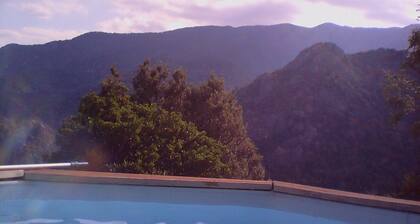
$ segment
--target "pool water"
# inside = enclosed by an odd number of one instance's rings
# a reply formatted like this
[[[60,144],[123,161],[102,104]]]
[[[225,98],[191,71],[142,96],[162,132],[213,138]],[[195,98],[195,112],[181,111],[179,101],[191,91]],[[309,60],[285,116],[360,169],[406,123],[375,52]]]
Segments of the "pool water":
[[[420,215],[416,214],[345,204],[266,191],[233,190],[139,186],[99,184],[88,184],[24,181],[1,181],[0,186],[0,224],[35,224],[56,223],[63,224],[67,223],[78,224],[124,224],[128,223],[139,224],[280,224],[308,223],[331,224],[346,223],[403,223],[416,224],[420,223]]]

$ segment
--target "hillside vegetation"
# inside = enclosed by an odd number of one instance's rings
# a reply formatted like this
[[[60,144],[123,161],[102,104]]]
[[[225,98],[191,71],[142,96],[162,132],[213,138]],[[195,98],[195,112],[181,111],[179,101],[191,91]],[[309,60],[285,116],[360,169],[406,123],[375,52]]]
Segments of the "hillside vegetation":
[[[405,52],[384,49],[348,55],[333,43],[319,43],[303,51],[290,63],[278,71],[262,75],[248,86],[238,91],[239,100],[243,106],[245,119],[248,124],[248,130],[251,137],[262,151],[269,175],[274,179],[361,192],[380,193],[398,192],[405,174],[414,168],[417,161],[415,155],[420,144],[414,142],[404,128],[393,126],[390,121],[390,108],[385,101],[383,90],[386,71],[397,71],[405,58]]]
[[[53,127],[58,127],[63,118],[76,111],[80,99],[86,92],[98,89],[100,81],[105,77],[111,65],[115,65],[123,73],[125,82],[131,82],[137,65],[147,59],[152,61],[165,63],[172,69],[183,68],[190,74],[189,80],[195,84],[207,80],[211,71],[220,74],[229,88],[241,87],[252,81],[260,74],[278,69],[290,61],[302,50],[318,42],[332,41],[349,53],[376,49],[380,47],[402,49],[407,47],[407,39],[414,26],[409,26],[402,28],[356,28],[325,24],[312,28],[301,27],[289,24],[281,24],[270,26],[222,27],[212,26],[187,28],[160,33],[116,34],[94,32],[84,34],[71,40],[50,42],[46,44],[25,46],[12,44],[0,48],[0,114],[7,116],[37,117]]]

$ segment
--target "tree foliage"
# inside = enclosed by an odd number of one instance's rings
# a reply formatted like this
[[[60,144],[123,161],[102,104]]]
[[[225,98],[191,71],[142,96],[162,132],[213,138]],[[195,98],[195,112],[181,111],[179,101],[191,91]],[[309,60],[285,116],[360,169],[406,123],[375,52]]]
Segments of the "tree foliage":
[[[156,103],[163,108],[169,111],[179,112],[186,121],[194,123],[200,131],[205,131],[208,136],[216,140],[227,147],[230,151],[224,156],[229,162],[233,177],[242,178],[262,178],[264,175],[264,169],[261,164],[262,157],[257,153],[257,148],[248,136],[242,115],[242,108],[232,93],[225,90],[223,81],[214,75],[210,76],[209,80],[201,85],[191,85],[187,84],[187,77],[184,71],[178,69],[169,78],[166,68],[161,66],[153,66],[146,61],[141,67],[134,78],[134,97],[138,103]]]
[[[415,30],[411,35],[409,39],[409,46],[407,59],[400,73],[396,74],[389,74],[387,77],[387,81],[385,87],[385,95],[388,101],[395,111],[393,115],[394,121],[398,122],[405,118],[409,117],[412,124],[411,126],[413,133],[416,137],[420,137],[420,30]]]
[[[409,38],[409,45],[408,50],[409,54],[407,58],[406,65],[408,67],[415,70],[419,75],[420,71],[420,30],[414,30]]]
[[[393,109],[392,120],[395,124],[399,122],[405,118],[410,117],[412,134],[415,136],[420,136],[420,120],[417,120],[420,118],[418,114],[420,110],[420,106],[419,102],[420,96],[420,85],[416,79],[411,78],[407,75],[403,73],[398,74],[388,74],[386,77],[386,84],[384,90],[386,98],[389,103]]]
[[[133,92],[131,96],[128,88],[124,85],[115,69],[111,69],[111,75],[102,82],[100,93],[92,92],[83,97],[81,101],[78,114],[66,120],[59,132],[58,141],[62,149],[56,158],[61,159],[68,158],[88,159],[94,168],[122,172],[148,173],[153,174],[216,177],[262,178],[264,174],[257,151],[246,135],[242,136],[245,140],[239,139],[236,132],[222,138],[222,134],[228,134],[226,125],[231,125],[232,129],[244,126],[233,122],[236,126],[232,126],[230,119],[240,116],[240,108],[232,96],[215,104],[221,108],[203,112],[211,108],[202,107],[191,100],[202,95],[191,95],[195,91],[200,92],[207,84],[200,87],[194,87],[186,83],[186,74],[181,71],[175,71],[169,81],[168,77],[169,71],[165,66],[152,66],[149,62],[145,62],[140,68],[133,81]],[[229,114],[223,115],[224,107],[228,108],[232,107],[236,108],[235,115]],[[242,147],[250,147],[246,144],[252,145],[254,151],[248,154],[237,148]],[[226,94],[222,86],[218,87],[217,91],[209,92],[208,96],[222,93]],[[204,123],[204,119],[214,122],[211,128],[208,123]],[[193,107],[200,111],[193,112]],[[217,129],[222,133],[216,135]],[[202,97],[196,100],[207,100]],[[241,134],[246,134],[243,129]],[[235,142],[236,148],[232,147]]]
[[[420,60],[420,30],[416,30],[410,35],[409,42],[408,55],[405,63],[400,73],[396,74],[389,74],[387,77],[387,81],[385,85],[385,95],[387,100],[393,109],[393,121],[397,123],[403,120],[408,122],[412,133],[415,138],[420,138]],[[411,173],[406,176],[402,192],[405,196],[420,199],[420,164],[418,170]],[[419,162],[420,160],[420,150],[419,153]]]

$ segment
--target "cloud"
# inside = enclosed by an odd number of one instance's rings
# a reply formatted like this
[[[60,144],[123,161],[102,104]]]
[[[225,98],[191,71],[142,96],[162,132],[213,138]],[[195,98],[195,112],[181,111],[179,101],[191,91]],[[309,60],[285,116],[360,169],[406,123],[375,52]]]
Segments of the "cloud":
[[[99,22],[97,26],[99,30],[107,32],[117,32],[121,33],[134,32],[154,32],[161,31],[166,29],[166,23],[169,18],[165,13],[166,9],[164,3],[167,1],[133,0],[113,0],[112,3],[113,10],[116,15],[112,18]]]
[[[103,31],[126,32],[159,31],[188,26],[207,25],[232,25],[236,26],[243,25],[272,24],[286,22],[292,18],[297,11],[293,5],[283,1],[221,1],[207,2],[196,0],[192,0],[188,1],[184,0],[173,1],[167,0],[144,0],[140,1],[130,0],[115,0],[113,3],[117,17],[103,21],[98,24],[99,29]]]
[[[53,40],[74,37],[82,31],[99,31],[124,33],[131,32],[157,32],[185,27],[208,25],[230,25],[234,26],[253,25],[272,25],[286,22],[309,27],[315,26],[325,22],[329,22],[351,26],[374,27],[405,26],[415,22],[417,15],[415,11],[416,5],[412,0],[265,0],[147,0],[21,0],[0,0],[0,46],[12,42],[24,44],[42,43]]]
[[[164,25],[152,19],[145,19],[141,17],[135,16],[132,17],[128,16],[123,17],[118,17],[98,23],[99,30],[107,32],[125,33],[136,32],[154,32],[161,31],[165,29]]]
[[[367,18],[394,23],[395,24],[402,24],[406,25],[415,22],[415,11],[417,6],[415,2],[411,0],[368,0],[370,1],[362,0],[308,0],[314,2],[324,2],[333,5],[349,8],[357,9],[362,10]]]
[[[64,30],[46,29],[34,27],[24,27],[20,29],[0,29],[0,47],[9,43],[12,39],[14,43],[23,44],[37,44],[44,43],[48,42],[52,40],[59,40],[68,39],[79,35],[84,32],[82,31],[68,30]]]
[[[236,26],[243,25],[250,25],[275,24],[290,21],[297,12],[297,8],[292,4],[285,2],[262,1],[260,2],[253,2],[242,5],[227,6],[222,8],[208,5],[202,6],[195,4],[183,5],[179,5],[179,11],[172,12],[173,15],[207,24],[224,25],[232,25]]]
[[[75,13],[87,13],[87,9],[81,1],[62,0],[58,1],[48,0],[32,0],[30,1],[15,2],[16,7],[23,11],[30,13],[32,15],[42,19],[50,19],[56,15],[63,15]]]

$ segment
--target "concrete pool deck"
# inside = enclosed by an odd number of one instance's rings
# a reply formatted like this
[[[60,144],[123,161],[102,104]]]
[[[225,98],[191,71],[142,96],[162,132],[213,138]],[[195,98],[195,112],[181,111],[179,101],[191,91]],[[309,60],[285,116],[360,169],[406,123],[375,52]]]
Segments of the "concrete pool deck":
[[[270,191],[301,196],[357,205],[387,209],[420,214],[420,201],[414,201],[380,196],[363,194],[324,188],[310,186],[270,180],[262,181],[233,179],[213,178],[187,177],[137,174],[98,172],[85,171],[59,170],[48,169],[46,170],[8,171],[4,171],[0,172],[0,180],[13,178],[18,179],[38,181],[68,182],[101,184],[112,184],[135,185],[148,186],[171,187],[211,188],[218,189],[253,190]]]

